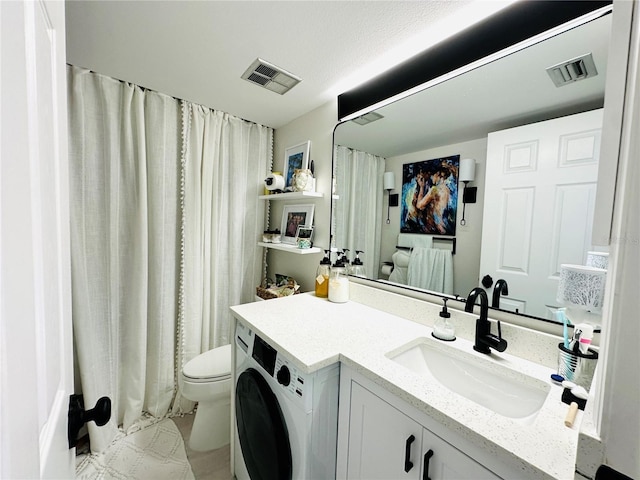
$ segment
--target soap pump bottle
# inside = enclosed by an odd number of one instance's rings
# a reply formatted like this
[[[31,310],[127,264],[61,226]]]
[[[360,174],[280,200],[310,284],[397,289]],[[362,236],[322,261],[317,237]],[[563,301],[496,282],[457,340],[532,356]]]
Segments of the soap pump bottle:
[[[358,256],[365,251],[355,250],[356,255],[351,266],[351,275],[366,278],[366,271],[363,262]]]
[[[338,252],[338,258],[331,268],[330,275],[328,293],[328,300],[335,303],[346,303],[349,299],[349,283],[348,274],[344,263],[344,259],[342,252]]]
[[[455,327],[449,322],[450,314],[447,309],[447,300],[446,297],[443,301],[443,306],[441,312],[439,312],[439,318],[436,322],[433,329],[432,336],[440,340],[447,341],[453,341],[456,339],[455,334]]]
[[[341,262],[345,270],[345,274],[348,275],[352,274],[352,270],[351,263],[349,260],[349,254],[348,256],[349,249],[343,249],[342,251],[343,255],[341,258]]]
[[[315,286],[315,295],[320,298],[328,298],[328,290],[331,262],[329,257],[330,255],[330,250],[324,250],[324,257],[321,261],[319,265],[316,273]]]

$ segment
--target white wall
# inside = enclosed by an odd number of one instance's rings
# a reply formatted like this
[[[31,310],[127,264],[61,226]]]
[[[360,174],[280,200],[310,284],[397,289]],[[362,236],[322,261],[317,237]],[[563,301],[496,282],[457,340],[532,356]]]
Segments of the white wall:
[[[287,147],[295,145],[307,140],[311,140],[310,159],[314,160],[316,183],[316,190],[325,194],[323,198],[300,201],[271,201],[270,229],[280,228],[283,205],[292,204],[310,203],[315,205],[314,220],[315,227],[314,236],[314,247],[329,248],[332,168],[333,133],[337,120],[337,102],[334,100],[300,117],[275,131],[273,171],[282,171],[284,167],[284,152]],[[315,286],[314,280],[317,267],[322,258],[322,254],[299,255],[270,249],[267,258],[269,278],[275,278],[275,273],[292,276],[301,286],[302,291],[313,291]]]
[[[386,159],[386,171],[394,171],[396,180],[397,188],[393,193],[400,193],[403,164],[460,154],[460,158],[474,158],[476,162],[476,178],[474,182],[469,183],[469,187],[478,186],[477,203],[473,204],[467,204],[465,212],[466,226],[459,225],[462,217],[462,187],[459,196],[456,232],[457,245],[454,259],[454,293],[465,297],[472,288],[478,285],[480,260],[480,248],[482,233],[482,227],[485,168],[487,145],[487,138],[474,140],[420,151]],[[398,235],[400,231],[400,206],[390,208],[390,224],[382,224],[381,261],[391,261],[391,257],[396,249]],[[386,194],[384,208],[387,209],[388,198]]]

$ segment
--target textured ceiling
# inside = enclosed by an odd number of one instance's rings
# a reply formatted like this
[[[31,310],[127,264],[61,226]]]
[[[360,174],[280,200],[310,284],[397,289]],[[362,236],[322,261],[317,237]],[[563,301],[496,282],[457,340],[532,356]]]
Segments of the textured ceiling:
[[[88,69],[180,98],[185,99],[250,120],[277,128],[335,98],[339,82],[448,17],[463,15],[473,3],[467,0],[430,1],[82,1],[73,0],[66,3],[67,19],[67,63]],[[302,78],[302,82],[283,96],[258,87],[240,78],[245,69],[258,57],[285,69]],[[495,8],[495,2],[485,1],[487,8]]]

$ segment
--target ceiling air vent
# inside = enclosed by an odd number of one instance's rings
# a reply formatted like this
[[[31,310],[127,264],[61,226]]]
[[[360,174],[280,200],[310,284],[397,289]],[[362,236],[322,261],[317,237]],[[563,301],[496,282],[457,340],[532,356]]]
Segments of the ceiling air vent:
[[[382,115],[375,112],[371,112],[355,118],[352,121],[357,124],[363,126],[381,119],[384,118]]]
[[[259,58],[258,57],[243,74],[242,78],[248,81],[263,87],[267,89],[282,95],[299,83],[301,79],[286,71]]]
[[[556,87],[562,86],[597,75],[597,71],[591,53],[569,60],[547,68],[546,70]]]

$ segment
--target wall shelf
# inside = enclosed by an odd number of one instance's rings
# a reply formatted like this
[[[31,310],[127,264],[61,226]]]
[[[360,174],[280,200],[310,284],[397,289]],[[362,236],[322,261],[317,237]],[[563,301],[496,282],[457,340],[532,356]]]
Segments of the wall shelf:
[[[289,200],[305,198],[321,198],[325,195],[320,192],[306,192],[291,192],[276,194],[265,195],[261,195],[257,198],[264,200]]]
[[[322,253],[322,249],[317,247],[313,247],[308,249],[301,249],[294,245],[278,243],[270,243],[258,242],[258,246],[278,250],[285,251],[289,253],[298,254],[305,254]]]

